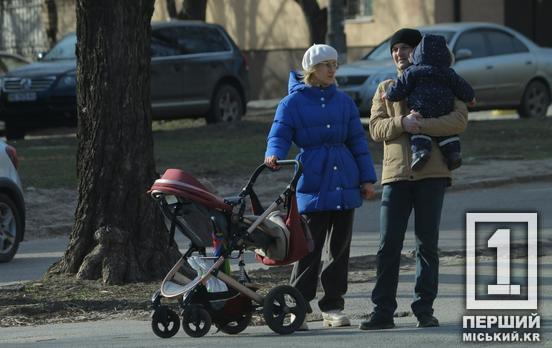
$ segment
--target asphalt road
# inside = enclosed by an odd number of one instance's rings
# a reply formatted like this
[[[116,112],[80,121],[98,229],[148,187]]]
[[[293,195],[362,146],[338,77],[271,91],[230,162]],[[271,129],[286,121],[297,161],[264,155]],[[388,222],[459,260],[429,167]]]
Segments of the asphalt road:
[[[552,206],[550,198],[552,194],[552,185],[548,182],[531,183],[510,185],[494,188],[450,192],[446,194],[441,225],[440,247],[444,250],[457,250],[463,253],[465,242],[465,213],[480,211],[506,211],[539,212],[539,236],[544,239],[552,237]],[[53,262],[61,256],[67,244],[67,238],[57,238],[26,241],[20,245],[20,250],[12,262],[0,265],[0,286],[14,282],[39,279]],[[365,203],[355,214],[355,224],[351,252],[352,256],[367,255],[374,255],[377,251],[379,235],[379,201]],[[405,239],[403,253],[414,249],[414,238],[412,230],[413,222],[411,217],[408,231]],[[250,253],[247,259],[250,268],[260,268]],[[178,234],[177,242],[182,249],[188,243]]]
[[[465,250],[465,213],[470,212],[537,212],[539,217],[539,236],[544,239],[552,237],[552,186],[550,182],[534,182],[536,183],[515,184],[492,188],[482,188],[470,190],[449,192],[445,195],[445,199],[441,222],[439,247],[443,250]],[[355,212],[355,225],[352,251],[353,255],[376,254],[379,237],[379,209],[380,201],[366,203]],[[407,233],[405,239],[403,252],[413,250],[415,244],[413,230],[413,216],[411,216]]]

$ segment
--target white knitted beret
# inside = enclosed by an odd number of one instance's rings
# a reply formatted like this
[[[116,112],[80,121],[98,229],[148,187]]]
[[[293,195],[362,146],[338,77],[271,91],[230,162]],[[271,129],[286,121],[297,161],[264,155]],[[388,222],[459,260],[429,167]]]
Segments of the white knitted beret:
[[[317,64],[323,61],[330,60],[337,60],[338,54],[336,50],[332,47],[328,45],[322,44],[313,44],[304,54],[302,62],[302,66],[305,71]]]

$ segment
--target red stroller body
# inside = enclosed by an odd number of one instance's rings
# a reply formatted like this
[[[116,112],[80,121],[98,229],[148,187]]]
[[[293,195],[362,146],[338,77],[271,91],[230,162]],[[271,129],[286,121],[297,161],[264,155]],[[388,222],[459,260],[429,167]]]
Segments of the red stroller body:
[[[177,229],[190,240],[190,247],[166,276],[159,289],[152,297],[152,328],[155,334],[164,338],[172,337],[179,330],[181,317],[183,329],[189,336],[198,337],[205,335],[213,324],[220,330],[229,334],[237,334],[247,327],[255,310],[261,310],[268,327],[280,334],[288,334],[297,330],[304,320],[306,313],[306,304],[301,294],[293,287],[284,285],[272,288],[265,297],[257,293],[246,272],[243,254],[246,249],[257,249],[259,260],[275,260],[274,264],[290,263],[298,257],[297,246],[290,245],[290,234],[301,234],[300,239],[304,241],[308,233],[296,210],[294,191],[302,170],[300,161],[278,161],[279,165],[295,165],[294,175],[289,185],[266,209],[262,209],[253,187],[258,176],[267,167],[263,164],[256,169],[246,185],[236,197],[222,199],[211,192],[192,176],[178,169],[169,169],[152,186],[150,192],[161,208],[172,242]],[[239,260],[239,280],[229,276],[228,260],[237,251]],[[164,299],[177,299],[180,309],[180,315],[160,302]],[[250,200],[255,215],[245,215],[246,199]],[[206,257],[206,247],[215,246],[215,257]],[[278,209],[283,205],[287,211],[283,214]],[[292,231],[287,227],[293,225]]]

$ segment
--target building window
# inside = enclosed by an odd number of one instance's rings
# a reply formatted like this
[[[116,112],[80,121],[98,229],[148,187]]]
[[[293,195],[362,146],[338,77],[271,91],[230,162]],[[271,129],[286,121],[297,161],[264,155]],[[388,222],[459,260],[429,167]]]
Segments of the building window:
[[[372,0],[346,0],[346,19],[354,19],[366,17],[372,17],[373,13],[372,8]]]

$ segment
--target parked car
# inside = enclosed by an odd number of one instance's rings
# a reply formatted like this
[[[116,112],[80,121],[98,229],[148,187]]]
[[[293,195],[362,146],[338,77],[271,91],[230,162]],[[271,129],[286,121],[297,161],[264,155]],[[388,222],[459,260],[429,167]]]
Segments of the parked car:
[[[173,21],[152,24],[151,51],[151,105],[154,119],[189,118],[205,117],[208,123],[227,122],[238,120],[245,114],[249,93],[248,66],[245,57],[223,28],[219,25],[193,21]],[[10,72],[1,79],[0,118],[6,122],[6,135],[8,139],[17,139],[23,137],[27,128],[48,127],[71,124],[76,124],[76,64],[75,47],[77,39],[74,33],[66,36],[38,61]]]
[[[552,71],[552,49],[540,47],[520,33],[501,25],[486,23],[446,23],[418,28],[423,32],[444,36],[455,57],[454,69],[471,84],[476,93],[477,105],[473,110],[505,109],[517,109],[521,118],[545,116],[551,101]],[[373,97],[379,83],[384,80],[396,78],[396,69],[391,58],[388,38],[360,60],[340,67],[337,73],[337,81],[341,89],[348,93],[356,101],[361,114],[369,116]]]
[[[25,206],[21,182],[17,171],[18,161],[16,149],[0,140],[0,262],[6,262],[11,261],[18,249],[19,243],[24,239],[25,225]]]

